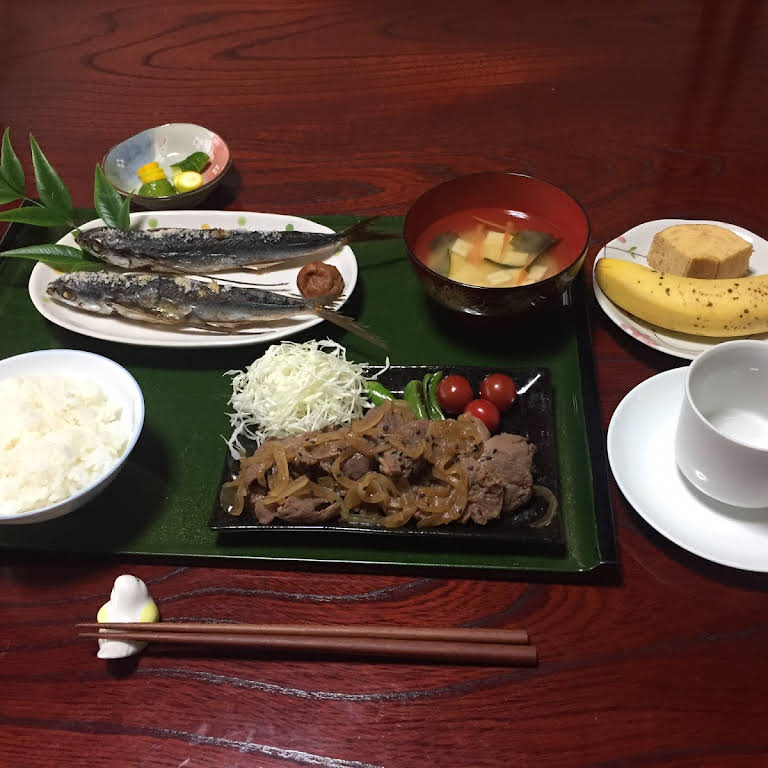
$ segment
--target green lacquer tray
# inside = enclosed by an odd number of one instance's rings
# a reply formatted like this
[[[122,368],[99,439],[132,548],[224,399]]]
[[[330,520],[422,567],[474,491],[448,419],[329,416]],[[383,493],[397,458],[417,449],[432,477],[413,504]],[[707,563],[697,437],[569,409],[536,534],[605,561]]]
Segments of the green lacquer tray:
[[[295,532],[241,535],[234,540],[208,528],[223,468],[230,380],[225,371],[243,368],[264,352],[264,345],[195,350],[143,348],[96,340],[53,326],[35,311],[26,287],[33,262],[0,258],[0,358],[43,348],[80,348],[110,357],[133,372],[145,395],[146,416],[143,434],[121,474],[103,495],[87,506],[63,518],[34,525],[0,525],[0,549],[97,555],[218,559],[228,564],[273,563],[374,568],[453,569],[458,573],[514,577],[589,574],[618,563],[609,497],[603,437],[600,425],[584,284],[578,279],[557,310],[518,321],[464,317],[440,309],[425,296],[412,273],[401,239],[355,245],[361,276],[345,311],[388,340],[390,361],[396,365],[475,366],[494,368],[547,367],[551,373],[554,393],[560,498],[566,545],[565,554],[535,555],[449,542],[423,544],[407,537],[320,537]],[[351,360],[381,364],[385,355],[376,347],[324,323],[292,339],[335,338],[346,346]],[[53,234],[16,224],[7,231],[1,249],[50,240]],[[309,217],[338,230],[352,223],[350,216]],[[397,233],[402,229],[401,217],[383,218],[381,226]]]

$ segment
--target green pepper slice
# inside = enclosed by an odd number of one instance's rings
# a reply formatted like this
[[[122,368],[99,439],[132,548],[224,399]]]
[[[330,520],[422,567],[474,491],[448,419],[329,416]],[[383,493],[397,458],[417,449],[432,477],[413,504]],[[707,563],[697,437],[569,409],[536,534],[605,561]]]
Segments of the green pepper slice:
[[[389,401],[394,401],[396,398],[390,391],[377,381],[374,380],[366,381],[366,386],[368,393],[368,398],[373,405],[377,406]]]
[[[444,420],[445,416],[437,400],[437,388],[444,375],[442,371],[437,372],[425,375],[423,382],[424,397],[428,418],[432,420]]]
[[[413,380],[408,382],[403,393],[403,399],[407,402],[417,419],[427,419],[427,414],[422,395],[422,382],[418,380]]]

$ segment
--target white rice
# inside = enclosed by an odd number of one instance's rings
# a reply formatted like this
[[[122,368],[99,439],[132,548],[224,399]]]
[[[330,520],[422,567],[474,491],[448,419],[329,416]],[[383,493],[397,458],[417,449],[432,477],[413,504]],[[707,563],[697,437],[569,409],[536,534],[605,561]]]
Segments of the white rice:
[[[0,380],[0,515],[8,516],[45,507],[74,495],[100,478],[125,450],[130,434],[130,427],[121,416],[121,408],[106,397],[100,386],[91,380],[74,376],[31,376]]]

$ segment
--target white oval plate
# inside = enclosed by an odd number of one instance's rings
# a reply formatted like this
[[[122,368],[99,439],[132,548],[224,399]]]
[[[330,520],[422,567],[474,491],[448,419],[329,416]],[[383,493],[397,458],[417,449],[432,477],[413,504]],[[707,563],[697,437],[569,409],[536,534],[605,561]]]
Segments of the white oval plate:
[[[271,342],[305,330],[322,322],[322,318],[309,313],[297,315],[295,319],[265,324],[265,331],[224,334],[211,334],[199,329],[168,330],[164,327],[131,321],[118,316],[105,316],[86,312],[57,302],[46,295],[46,286],[61,273],[38,261],[31,273],[28,286],[30,298],[38,311],[50,321],[68,330],[99,339],[135,345],[162,347],[225,347]],[[333,229],[299,217],[265,213],[191,210],[183,211],[144,212],[131,214],[131,227],[144,230],[159,227],[198,228],[206,224],[213,229],[284,230],[288,224],[301,231],[332,233]],[[294,267],[255,274],[244,271],[220,272],[217,276],[266,286],[282,283],[288,285],[273,289],[281,293],[296,292],[296,278],[300,268]],[[336,308],[346,302],[355,287],[358,272],[356,258],[349,246],[324,260],[340,269],[345,286]],[[98,218],[82,226],[83,230],[104,225]],[[68,234],[58,243],[77,247],[72,236]]]
[[[714,224],[727,228],[753,245],[753,253],[750,259],[750,275],[768,274],[768,241],[745,229],[728,223],[705,220],[664,219],[645,222],[631,229],[604,246],[598,254],[595,261],[607,257],[631,261],[647,266],[647,256],[654,236],[663,229],[677,224],[696,223]],[[618,307],[606,297],[595,280],[593,280],[594,290],[598,303],[609,318],[624,332],[648,346],[679,358],[693,360],[702,352],[715,345],[732,339],[696,336],[669,331],[644,321]],[[751,339],[768,340],[768,334],[759,334],[747,337]]]
[[[647,379],[626,395],[613,414],[608,431],[607,442],[609,462],[615,479],[625,497],[643,519],[661,534],[679,546],[712,562],[749,571],[768,572],[768,509],[741,509],[718,502],[701,493],[685,479],[678,469],[674,457],[675,436],[680,407],[684,393],[687,366],[667,371]]]

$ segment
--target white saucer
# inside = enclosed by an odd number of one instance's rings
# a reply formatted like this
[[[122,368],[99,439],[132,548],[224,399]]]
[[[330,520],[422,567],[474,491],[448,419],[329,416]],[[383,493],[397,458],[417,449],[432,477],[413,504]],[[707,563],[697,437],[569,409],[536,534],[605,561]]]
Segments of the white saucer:
[[[717,502],[698,491],[680,473],[674,460],[674,443],[678,415],[683,396],[687,367],[682,367],[661,373],[643,382],[626,395],[612,416],[607,437],[609,462],[617,484],[628,501],[645,521],[665,537],[686,550],[716,563],[755,572],[768,572],[768,509],[741,509]]]

